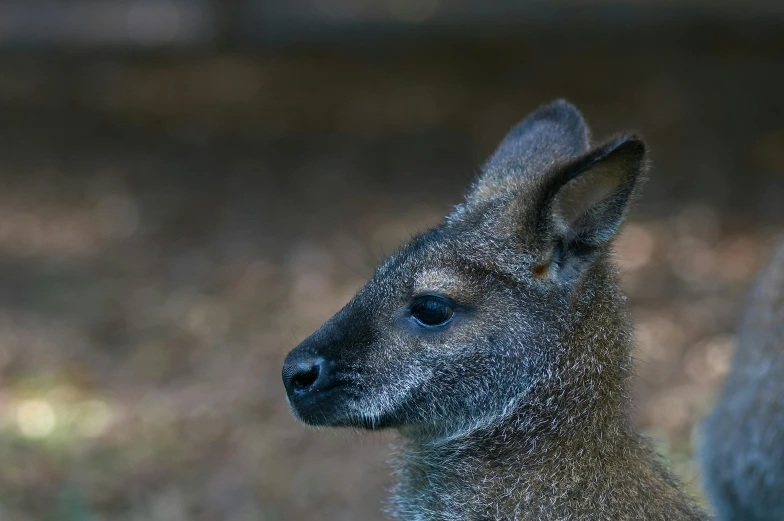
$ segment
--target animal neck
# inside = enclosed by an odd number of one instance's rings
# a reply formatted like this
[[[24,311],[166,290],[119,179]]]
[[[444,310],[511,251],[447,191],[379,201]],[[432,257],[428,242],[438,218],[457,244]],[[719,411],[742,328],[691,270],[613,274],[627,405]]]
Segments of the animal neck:
[[[701,513],[679,490],[674,479],[659,465],[646,441],[621,426],[583,435],[576,432],[566,438],[559,432],[546,429],[535,435],[520,428],[521,421],[511,421],[488,430],[475,431],[464,437],[446,441],[404,440],[396,469],[398,482],[393,491],[391,510],[395,518],[401,521],[562,521],[570,520],[627,521],[643,519],[647,521],[690,521],[705,520]]]
[[[631,429],[626,406],[625,376],[604,374],[588,361],[566,357],[561,361],[564,366],[582,366],[591,376],[567,384],[559,371],[552,370],[543,385],[525,398],[514,412],[468,432],[446,437],[406,436],[401,448],[397,474],[399,482],[393,494],[393,510],[401,521],[462,521],[587,519],[592,517],[569,517],[568,510],[576,511],[575,501],[586,503],[586,515],[600,504],[608,490],[599,483],[607,476],[633,476],[645,472],[645,465],[654,466],[647,446],[636,437]],[[584,496],[592,490],[587,484],[594,486],[595,496],[591,502]],[[626,492],[637,484],[622,484]],[[613,350],[625,351],[624,346],[615,346]],[[560,501],[564,503],[557,508],[553,505]]]

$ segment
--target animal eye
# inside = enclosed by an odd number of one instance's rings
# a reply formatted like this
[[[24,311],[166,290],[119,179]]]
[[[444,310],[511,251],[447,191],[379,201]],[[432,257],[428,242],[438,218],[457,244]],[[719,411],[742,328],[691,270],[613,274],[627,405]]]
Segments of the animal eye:
[[[454,312],[451,306],[445,299],[434,296],[424,296],[414,300],[411,309],[411,314],[413,318],[422,324],[428,326],[434,326],[446,323],[452,316]]]

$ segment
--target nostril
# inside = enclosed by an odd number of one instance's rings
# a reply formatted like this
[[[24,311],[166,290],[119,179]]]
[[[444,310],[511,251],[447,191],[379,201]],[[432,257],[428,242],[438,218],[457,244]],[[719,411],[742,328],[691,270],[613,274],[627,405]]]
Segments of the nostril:
[[[305,391],[314,384],[317,380],[321,370],[319,364],[315,362],[307,365],[304,364],[298,368],[298,370],[293,377],[292,382],[293,389],[296,391]]]
[[[289,395],[300,395],[321,390],[329,383],[328,366],[322,357],[308,357],[296,356],[298,357],[285,361],[282,373],[283,381],[286,390]]]

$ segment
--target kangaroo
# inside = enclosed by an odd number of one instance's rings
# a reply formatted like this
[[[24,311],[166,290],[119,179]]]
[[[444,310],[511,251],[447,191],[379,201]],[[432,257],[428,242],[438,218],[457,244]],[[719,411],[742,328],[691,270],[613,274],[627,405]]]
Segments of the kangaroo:
[[[396,429],[402,440],[389,513],[401,521],[618,521],[629,520],[674,521],[707,519],[658,459],[648,442],[633,431],[630,415],[633,329],[610,249],[646,171],[646,145],[635,135],[621,135],[592,148],[587,127],[578,111],[564,100],[539,108],[511,130],[488,161],[465,199],[440,225],[416,237],[388,258],[347,305],[287,356],[281,373],[294,417],[312,426]]]
[[[784,244],[780,244],[771,263],[756,285],[739,330],[739,345],[732,362],[732,367],[714,410],[702,423],[699,456],[702,466],[705,489],[721,521],[784,521]]]

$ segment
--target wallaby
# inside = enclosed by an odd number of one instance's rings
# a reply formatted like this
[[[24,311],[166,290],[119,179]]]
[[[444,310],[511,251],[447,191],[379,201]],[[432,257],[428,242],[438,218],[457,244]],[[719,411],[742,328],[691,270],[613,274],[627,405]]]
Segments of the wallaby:
[[[715,408],[701,426],[699,457],[701,461],[706,491],[721,521],[784,521],[784,244],[782,244],[754,290],[739,331],[739,345],[733,359],[731,369]]]
[[[633,329],[610,249],[646,169],[646,146],[637,136],[623,135],[591,148],[588,130],[579,111],[563,100],[538,109],[511,130],[484,167],[465,200],[438,227],[416,237],[385,261],[355,297],[336,315],[287,355],[282,374],[291,410],[300,421],[316,426],[397,429],[403,439],[389,513],[402,521],[542,521],[703,520],[707,517],[682,491],[678,482],[661,464],[648,442],[633,431],[630,415]]]

